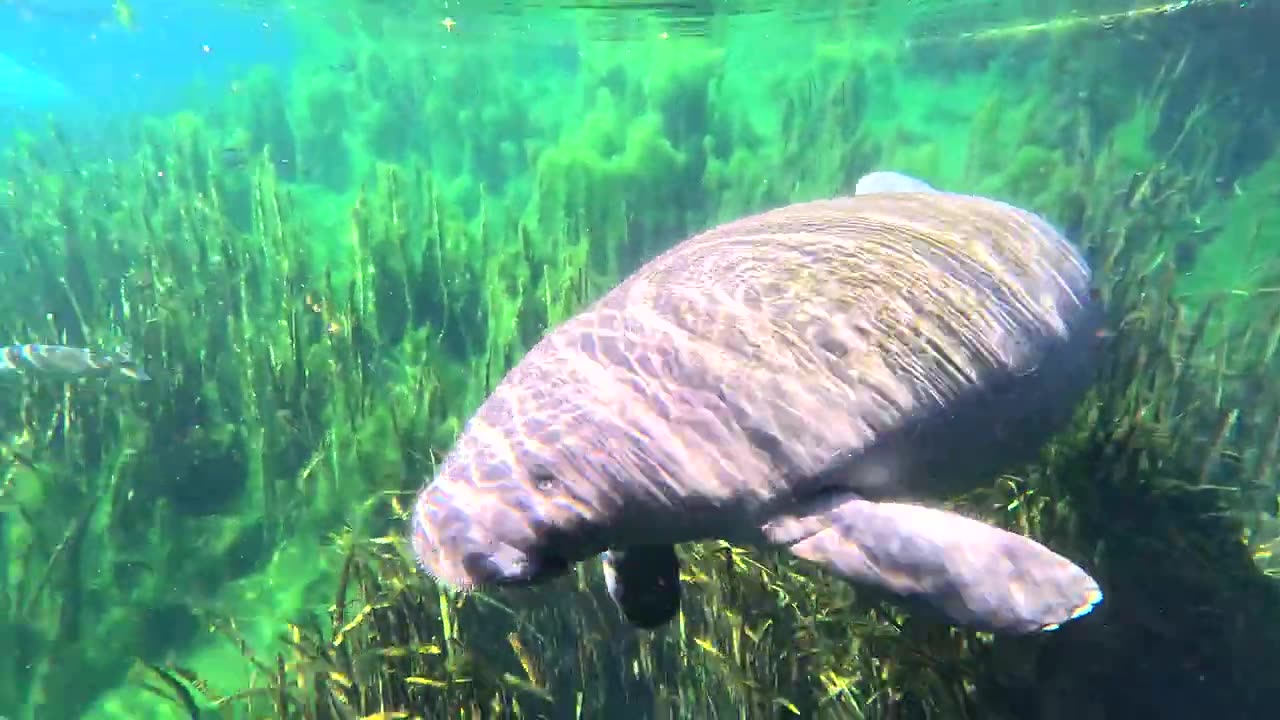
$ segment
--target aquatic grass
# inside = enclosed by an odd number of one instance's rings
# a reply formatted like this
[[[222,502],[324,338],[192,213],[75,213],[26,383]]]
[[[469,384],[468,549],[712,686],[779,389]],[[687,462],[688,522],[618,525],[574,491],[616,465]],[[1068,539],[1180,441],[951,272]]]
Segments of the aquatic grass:
[[[1265,203],[1241,203],[1210,182],[1221,166],[1212,148],[1245,131],[1216,107],[1189,113],[1178,99],[1201,84],[1196,56],[1158,56],[1146,93],[1106,113],[1048,82],[1026,96],[972,79],[983,100],[957,110],[936,80],[893,71],[902,50],[815,45],[807,62],[742,78],[727,55],[664,42],[655,35],[625,49],[587,48],[574,95],[539,101],[547,86],[513,80],[498,59],[462,48],[430,83],[425,49],[365,42],[350,63],[322,63],[288,91],[267,75],[249,77],[221,115],[156,118],[135,129],[139,153],[107,163],[85,161],[51,129],[10,149],[0,227],[20,260],[0,266],[2,331],[17,339],[104,345],[129,339],[158,381],[142,386],[28,383],[0,400],[3,630],[20,650],[1,671],[0,707],[10,717],[76,716],[107,688],[128,679],[172,699],[174,712],[304,718],[540,716],[565,708],[589,718],[623,706],[650,709],[653,717],[1034,717],[1050,696],[1086,719],[1100,696],[1112,707],[1174,691],[1152,689],[1190,662],[1220,686],[1218,707],[1260,707],[1268,698],[1262,660],[1232,679],[1213,671],[1266,655],[1274,613],[1262,550],[1275,527],[1276,395],[1264,384],[1280,331],[1272,271],[1259,269],[1247,295],[1213,298],[1182,283],[1182,270],[1201,271],[1179,246],[1250,235],[1197,230],[1190,217],[1264,217]],[[995,193],[1047,213],[1088,246],[1112,317],[1108,367],[1077,422],[1037,463],[960,502],[974,512],[1038,536],[1097,570],[1109,594],[1098,614],[1047,639],[1001,640],[938,626],[773,554],[749,554],[717,542],[681,549],[688,599],[675,625],[652,635],[625,630],[592,562],[551,590],[453,597],[417,574],[402,539],[411,495],[498,377],[541,335],[637,264],[698,227],[771,204],[847,190],[860,173],[877,163],[921,174],[938,184]],[[1053,60],[1086,78],[1091,72],[1065,37]],[[113,694],[100,713],[137,717],[139,697]],[[1021,78],[1019,48],[1009,47],[999,70]],[[785,97],[779,118],[762,118],[760,97]],[[444,143],[406,133],[388,119],[431,129]],[[895,120],[902,107],[919,107],[919,126]]]
[[[188,630],[218,607],[217,589],[259,570],[278,543],[348,521],[364,526],[359,508],[380,489],[415,485],[428,474],[434,456],[500,375],[549,323],[581,303],[585,274],[568,252],[551,256],[494,234],[512,215],[495,210],[504,221],[468,223],[437,195],[421,165],[388,169],[352,209],[346,281],[310,271],[308,227],[292,210],[291,191],[280,183],[268,148],[233,175],[218,165],[221,150],[199,118],[186,114],[141,128],[145,146],[135,159],[85,171],[84,185],[104,194],[100,199],[71,196],[55,183],[45,201],[38,186],[51,176],[45,158],[30,152],[11,159],[34,180],[16,193],[36,211],[5,214],[33,261],[14,289],[49,275],[63,280],[28,295],[32,307],[58,305],[48,329],[14,327],[14,336],[90,346],[130,338],[158,380],[151,385],[125,388],[31,383],[22,405],[50,408],[45,415],[27,418],[12,454],[25,462],[11,466],[5,496],[32,532],[39,532],[57,510],[76,518],[61,541],[26,536],[24,527],[5,535],[37,559],[45,547],[51,568],[71,565],[54,583],[5,563],[6,588],[43,597],[54,615],[70,613],[68,634],[27,659],[32,666],[68,662],[85,620],[105,610],[143,621],[150,607],[185,615]],[[113,653],[74,658],[94,665],[95,683],[55,695],[69,708],[87,700],[126,669]],[[76,597],[79,584],[114,575],[127,565],[143,584],[100,587],[97,607],[81,612]],[[74,676],[51,677],[14,690],[9,703],[41,702],[45,682],[71,681]],[[31,599],[15,606],[15,631],[59,623],[33,613]],[[93,412],[129,428],[127,439],[78,417]],[[58,447],[71,466],[55,479],[46,447]],[[49,254],[50,235],[87,250],[82,254]],[[168,645],[125,651],[156,658],[185,642],[178,636]],[[91,526],[100,531],[91,558],[77,552]],[[102,463],[98,442],[129,462]],[[399,196],[404,176],[412,177],[410,203]]]

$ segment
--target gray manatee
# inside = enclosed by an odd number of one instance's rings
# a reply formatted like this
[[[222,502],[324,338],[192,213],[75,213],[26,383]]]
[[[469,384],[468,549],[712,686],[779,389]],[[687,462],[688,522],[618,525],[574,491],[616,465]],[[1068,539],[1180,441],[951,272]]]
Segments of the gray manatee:
[[[862,195],[887,192],[934,192],[935,190],[932,186],[925,182],[916,178],[892,171],[875,171],[861,177],[855,185],[855,195]]]
[[[549,333],[507,374],[466,425],[432,481],[418,494],[412,520],[412,543],[423,568],[438,582],[461,592],[483,586],[535,585],[565,574],[578,562],[602,553],[610,592],[633,625],[656,628],[676,614],[680,593],[674,544],[718,538],[743,546],[781,547],[846,579],[973,629],[1012,633],[1044,632],[1089,612],[1103,599],[1097,582],[1072,562],[1031,539],[911,499],[950,497],[989,482],[1003,470],[1032,458],[1065,422],[1092,382],[1101,310],[1091,296],[1089,268],[1079,252],[1042,217],[993,199],[943,192],[896,172],[864,177],[856,195],[790,205],[717,226],[682,242],[642,267],[593,304]]]

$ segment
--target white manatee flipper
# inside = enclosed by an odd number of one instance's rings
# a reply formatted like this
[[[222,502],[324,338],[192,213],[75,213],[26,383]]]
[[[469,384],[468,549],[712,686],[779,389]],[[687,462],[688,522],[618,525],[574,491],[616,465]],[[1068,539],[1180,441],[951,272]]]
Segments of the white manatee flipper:
[[[906,192],[938,192],[933,186],[919,179],[900,173],[892,171],[876,171],[865,175],[858,181],[855,187],[855,195],[865,195],[877,193]]]

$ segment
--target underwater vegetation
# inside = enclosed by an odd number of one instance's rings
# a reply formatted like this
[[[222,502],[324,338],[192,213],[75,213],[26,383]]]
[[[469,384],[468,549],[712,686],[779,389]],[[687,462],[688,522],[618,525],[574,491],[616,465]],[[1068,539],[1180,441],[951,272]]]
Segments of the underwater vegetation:
[[[463,42],[419,43],[378,27],[341,45],[317,28],[316,58],[289,80],[258,71],[238,79],[216,111],[149,118],[129,130],[135,154],[91,161],[50,123],[4,149],[0,176],[0,340],[108,350],[128,344],[151,381],[7,379],[0,400],[0,647],[0,713],[10,718],[133,717],[411,718],[450,717],[746,717],[931,718],[1266,717],[1280,700],[1271,658],[1280,636],[1276,573],[1280,388],[1272,384],[1280,338],[1280,266],[1274,212],[1280,159],[1266,93],[1276,59],[1247,51],[1266,32],[1260,9],[1145,17],[1119,28],[903,45],[885,36],[849,43],[848,25],[794,32],[805,41],[765,46],[746,33],[718,44],[646,31],[630,42],[580,44],[555,73],[520,73],[521,51]],[[867,170],[897,168],[945,187],[1000,197],[1049,217],[1087,251],[1108,316],[1103,373],[1069,427],[1034,461],[950,506],[1042,541],[1090,570],[1108,598],[1094,613],[1043,638],[995,637],[918,618],[786,557],[714,542],[679,547],[685,600],[672,625],[651,633],[628,629],[607,595],[599,564],[590,561],[551,589],[450,594],[419,573],[405,539],[411,498],[492,386],[544,333],[676,240],[723,220],[788,202],[849,192]]]

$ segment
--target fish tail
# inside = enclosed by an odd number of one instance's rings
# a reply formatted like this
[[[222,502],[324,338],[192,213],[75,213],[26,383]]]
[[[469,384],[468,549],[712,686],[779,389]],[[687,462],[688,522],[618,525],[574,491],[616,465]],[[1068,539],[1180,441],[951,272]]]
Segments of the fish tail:
[[[117,373],[127,378],[137,381],[146,382],[152,379],[142,366],[133,358],[131,345],[126,342],[118,346],[113,353],[114,365]]]

